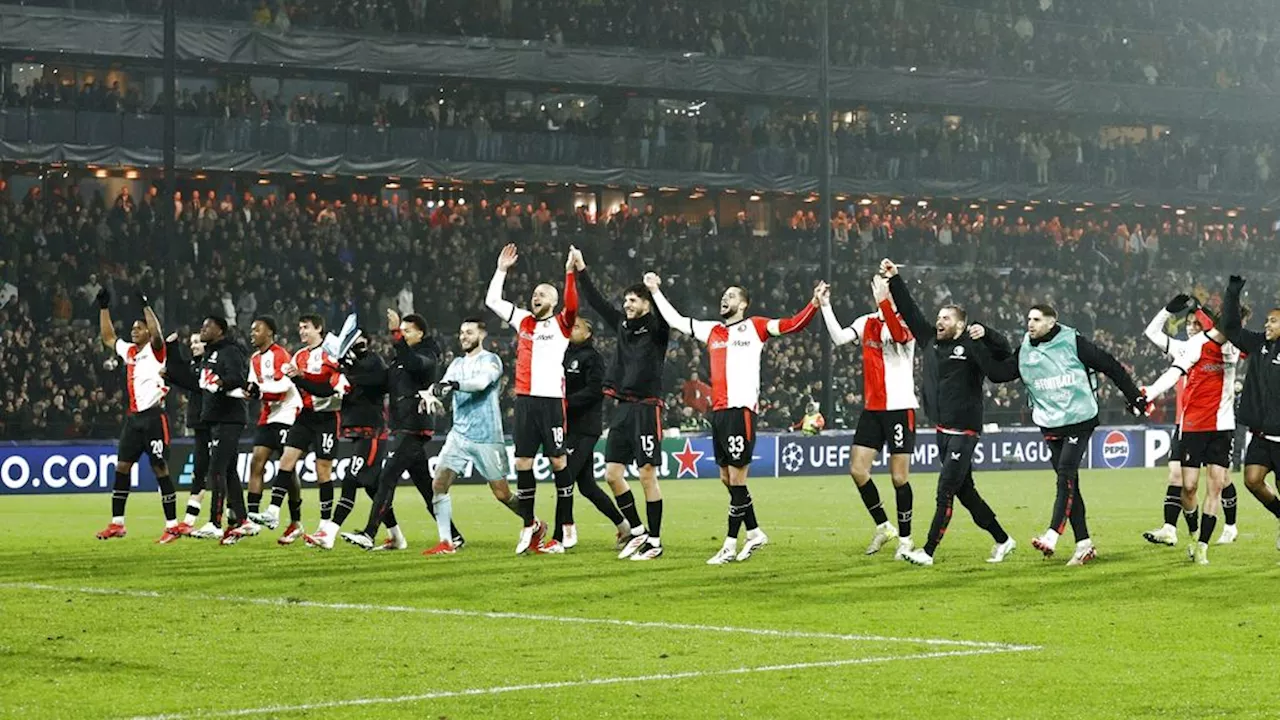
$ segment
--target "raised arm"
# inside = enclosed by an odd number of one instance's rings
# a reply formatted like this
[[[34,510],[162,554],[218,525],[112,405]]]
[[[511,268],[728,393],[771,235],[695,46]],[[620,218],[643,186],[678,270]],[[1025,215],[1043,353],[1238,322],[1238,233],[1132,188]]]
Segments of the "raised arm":
[[[158,359],[164,361],[165,351],[165,344],[163,338],[162,329],[158,319],[149,303],[149,299],[145,292],[137,290],[136,297],[143,310],[145,322],[151,335],[151,346]]]
[[[830,291],[828,287],[822,294],[820,301],[822,318],[835,346],[840,346],[858,340],[860,334],[859,327],[865,327],[866,319],[870,316],[861,316],[852,324],[846,328],[840,324],[830,303]]]
[[[1169,319],[1175,314],[1183,311],[1190,305],[1192,300],[1188,294],[1179,294],[1172,298],[1164,308],[1159,311],[1144,330],[1144,336],[1161,349],[1164,354],[1171,357],[1178,355],[1185,350],[1185,342],[1171,337],[1165,332]]]
[[[892,341],[899,344],[905,344],[912,339],[912,334],[903,323],[891,299],[887,280],[878,274],[872,278],[873,296],[880,312],[884,318],[885,326],[889,331]]]
[[[577,290],[576,275],[574,268],[574,255],[577,251],[571,247],[569,260],[566,265],[565,286],[565,292],[562,310],[559,315],[559,322],[564,333],[567,337],[572,330],[579,312],[579,298]]]
[[[1018,350],[1014,350],[1004,358],[996,357],[993,347],[986,342],[973,343],[979,359],[980,365],[988,380],[994,383],[1004,383],[1020,379],[1018,355]]]
[[[615,330],[620,326],[623,320],[623,314],[601,294],[594,284],[579,251],[576,272],[578,285],[587,303],[596,313],[600,315],[606,325]]]
[[[711,321],[693,320],[680,314],[671,304],[660,289],[661,281],[660,277],[653,273],[647,273],[644,278],[644,283],[650,291],[660,315],[670,328],[705,342],[708,338],[711,331],[717,324]]]
[[[1265,335],[1260,332],[1248,330],[1243,327],[1240,304],[1240,295],[1245,282],[1243,277],[1232,275],[1230,279],[1223,303],[1222,322],[1222,329],[1226,337],[1241,351],[1252,353],[1260,352],[1266,341]]]
[[[923,314],[914,301],[905,283],[897,273],[896,268],[888,281],[889,291],[895,305],[912,334],[917,338],[929,338],[932,334],[933,326]]]
[[[519,311],[514,304],[503,299],[502,295],[507,272],[515,263],[518,258],[518,253],[515,244],[508,244],[503,250],[499,257],[495,273],[488,287],[485,304],[508,324],[514,324]]]
[[[826,282],[820,282],[815,288],[814,295],[802,309],[790,318],[771,319],[766,322],[765,328],[768,336],[776,337],[801,331],[809,324],[817,313],[820,302],[821,293],[827,291]]]
[[[110,292],[104,287],[98,292],[96,299],[99,309],[100,338],[104,346],[110,349],[115,350],[117,338],[111,319],[109,310],[110,302]]]

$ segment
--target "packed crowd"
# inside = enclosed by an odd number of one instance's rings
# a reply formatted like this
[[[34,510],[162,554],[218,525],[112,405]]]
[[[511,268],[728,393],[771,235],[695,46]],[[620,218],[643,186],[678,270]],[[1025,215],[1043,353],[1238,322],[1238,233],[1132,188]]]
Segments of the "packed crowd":
[[[776,218],[772,234],[753,235],[744,215],[722,221],[710,213],[699,219],[625,206],[597,222],[583,210],[553,209],[532,197],[428,206],[420,199],[350,197],[345,203],[297,196],[234,199],[195,192],[179,199],[177,306],[169,313],[161,292],[166,254],[158,194],[82,197],[76,185],[13,200],[0,182],[0,229],[8,240],[0,251],[0,438],[112,437],[123,411],[122,373],[97,340],[95,295],[102,286],[114,291],[113,315],[122,333],[140,310],[130,305],[133,288],[149,290],[167,330],[185,336],[206,313],[225,316],[242,334],[255,314],[272,314],[286,330],[281,342],[294,347],[297,316],[317,312],[335,327],[352,311],[375,329],[385,307],[425,314],[444,348],[454,348],[453,330],[464,316],[484,313],[483,295],[499,248],[509,240],[522,244],[521,263],[507,281],[509,297],[522,298],[536,282],[560,278],[567,244],[582,247],[596,281],[615,294],[650,268],[666,274],[671,301],[689,316],[715,317],[721,289],[732,279],[751,290],[755,313],[788,316],[808,300],[817,272],[816,219],[811,211]],[[1026,306],[1045,299],[1057,305],[1064,321],[1093,336],[1146,379],[1160,371],[1160,359],[1140,334],[1149,317],[1178,289],[1199,287],[1211,306],[1226,273],[1246,268],[1255,294],[1273,286],[1280,262],[1263,248],[1277,241],[1274,232],[1243,224],[1197,225],[1191,219],[1149,210],[1093,211],[1058,220],[1045,212],[984,215],[975,211],[851,206],[840,209],[835,224],[834,308],[845,323],[872,307],[866,281],[883,255],[905,261],[922,308],[954,300],[969,306],[972,319],[1017,336]],[[819,325],[766,351],[762,390],[764,426],[782,430],[798,420],[808,399],[821,397]],[[706,361],[698,344],[680,339],[668,365],[668,427],[697,427],[705,399]],[[851,423],[861,402],[861,367],[854,349],[837,350],[834,390],[841,399],[828,427]],[[993,422],[1026,422],[1025,402],[1016,384],[989,390]],[[511,363],[510,331],[490,317],[491,344]],[[1105,405],[1118,421],[1122,404],[1104,383]],[[602,331],[597,343],[608,356],[611,339]],[[181,419],[180,401],[169,403],[175,422]]]
[[[1227,0],[1222,4],[1193,0],[1135,0],[1072,2],[1053,0],[833,0],[830,13],[832,61],[839,64],[1129,83],[1280,91],[1280,13],[1274,3],[1263,0]],[[330,28],[368,32],[504,38],[558,45],[616,46],[732,57],[759,56],[811,62],[818,52],[817,27],[811,4],[800,0],[668,0],[643,4],[618,0],[382,0],[180,0],[180,17],[246,21],[266,30],[285,33],[295,28]],[[4,0],[11,3],[158,15],[162,0]]]
[[[339,96],[301,95],[292,99],[260,97],[242,84],[179,94],[179,148],[184,151],[285,150],[306,156],[423,157],[453,160],[668,169],[688,171],[810,175],[817,172],[818,128],[816,114],[779,111],[752,121],[744,108],[717,101],[714,114],[627,110],[625,103],[604,103],[588,111],[573,100],[522,106],[503,102],[503,90],[347,100]],[[1129,135],[1009,114],[988,115],[955,125],[935,116],[907,119],[905,114],[876,112],[857,122],[840,121],[832,137],[833,172],[838,176],[891,180],[993,181],[1029,184],[1078,183],[1100,186],[1221,191],[1273,191],[1280,182],[1280,161],[1266,133],[1240,130]],[[41,81],[21,92],[15,84],[3,94],[4,109],[12,113],[31,108],[29,127],[6,121],[2,132],[11,140],[68,141],[108,144],[151,143],[159,135],[160,101],[145,104],[135,88],[63,85]],[[77,110],[75,122],[61,122],[44,110]],[[141,126],[122,133],[122,123]]]

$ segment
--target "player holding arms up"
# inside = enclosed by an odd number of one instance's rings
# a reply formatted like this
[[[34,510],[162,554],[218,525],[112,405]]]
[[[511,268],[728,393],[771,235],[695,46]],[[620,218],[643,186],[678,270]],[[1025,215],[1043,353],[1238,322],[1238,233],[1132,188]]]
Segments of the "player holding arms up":
[[[938,481],[935,512],[925,546],[908,552],[904,559],[918,566],[931,566],[936,551],[949,527],[956,499],[967,508],[978,526],[992,535],[995,545],[987,562],[1001,563],[1017,546],[1003,529],[994,512],[976,489],[972,471],[972,459],[983,426],[984,408],[983,384],[986,372],[983,364],[986,353],[1002,360],[1011,354],[1009,343],[996,332],[977,324],[968,325],[966,311],[955,304],[940,308],[933,323],[929,322],[914,301],[895,264],[885,259],[880,269],[889,280],[876,276],[876,295],[885,291],[878,286],[885,283],[906,323],[921,343],[923,355],[923,395],[926,412],[936,425],[941,467]]]
[[[749,295],[741,286],[730,286],[723,293],[720,304],[721,321],[692,320],[679,314],[660,290],[661,278],[653,273],[646,273],[644,280],[662,317],[673,330],[692,336],[707,345],[711,366],[713,444],[722,482],[729,491],[728,533],[721,549],[706,562],[713,565],[746,560],[759,548],[768,543],[768,537],[759,527],[747,481],[755,443],[755,426],[759,400],[760,362],[765,342],[771,338],[803,330],[817,313],[821,296],[827,289],[826,283],[819,282],[809,303],[792,318],[776,319],[745,315],[751,303]],[[651,537],[649,546],[640,552],[656,558],[663,550]],[[747,538],[741,551],[737,550],[738,535],[743,524],[747,527]]]
[[[901,560],[912,550],[911,529],[913,494],[908,479],[915,438],[915,411],[918,406],[915,390],[913,361],[917,340],[902,319],[890,296],[888,282],[878,274],[871,285],[878,311],[858,318],[848,327],[841,327],[831,307],[828,293],[824,293],[822,307],[823,320],[836,346],[861,340],[864,378],[864,406],[854,436],[850,462],[850,475],[876,526],[876,532],[865,552],[869,555],[878,552],[884,544],[896,536],[899,540],[895,558]],[[894,488],[898,521],[897,529],[890,523],[871,475],[871,468],[876,456],[888,445],[889,467]]]
[[[166,349],[158,319],[149,304],[146,295],[140,292],[137,296],[145,318],[133,322],[131,329],[131,343],[117,338],[110,315],[110,293],[104,287],[98,294],[100,337],[103,345],[113,350],[125,365],[129,406],[118,446],[111,505],[112,518],[108,526],[95,535],[100,540],[126,536],[125,510],[132,483],[131,472],[134,464],[145,454],[149,456],[152,469],[156,476],[166,522],[165,531],[157,542],[167,544],[177,539],[176,493],[166,461],[169,442],[169,428],[162,404],[168,390],[164,380]]]
[[[1193,335],[1172,362],[1172,367],[1157,379],[1145,392],[1149,401],[1169,390],[1183,377],[1187,379],[1184,394],[1185,402],[1178,418],[1181,452],[1182,488],[1180,505],[1190,521],[1197,513],[1197,489],[1201,465],[1208,465],[1209,482],[1199,529],[1199,542],[1192,541],[1188,548],[1189,558],[1202,565],[1208,565],[1207,548],[1215,528],[1223,490],[1227,484],[1235,425],[1234,405],[1236,368],[1240,353],[1218,330],[1207,330]]]
[[[571,247],[566,264],[564,308],[557,314],[558,293],[553,286],[543,283],[536,286],[531,296],[530,313],[501,298],[507,273],[519,258],[516,246],[510,243],[503,249],[486,295],[486,305],[518,332],[514,439],[517,477],[517,500],[524,525],[516,549],[517,555],[532,549],[536,552],[563,552],[563,547],[553,540],[542,546],[547,525],[535,517],[536,480],[533,469],[533,460],[539,449],[550,459],[558,487],[569,481],[565,444],[565,386],[563,360],[578,311],[578,299],[575,274],[575,249]]]
[[[456,529],[452,525],[452,504],[450,489],[456,478],[466,472],[468,466],[488,483],[496,499],[521,517],[520,509],[507,481],[508,461],[503,435],[499,401],[503,366],[497,355],[484,349],[483,342],[487,334],[483,319],[470,318],[463,321],[459,330],[459,344],[464,354],[452,361],[443,378],[430,389],[426,402],[443,412],[442,401],[451,399],[454,423],[437,460],[437,468],[432,483],[433,509],[439,532],[439,543],[422,554],[430,556],[454,554],[459,546]]]

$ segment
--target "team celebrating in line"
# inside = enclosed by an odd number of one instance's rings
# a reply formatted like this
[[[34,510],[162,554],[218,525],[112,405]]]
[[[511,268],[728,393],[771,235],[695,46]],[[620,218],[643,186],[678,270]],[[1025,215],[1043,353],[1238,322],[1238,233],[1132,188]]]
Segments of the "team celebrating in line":
[[[326,336],[323,318],[304,314],[297,327],[303,348],[291,354],[276,341],[279,329],[271,316],[255,317],[250,330],[251,356],[230,336],[226,320],[210,315],[185,347],[174,335],[166,339],[145,295],[138,296],[144,315],[132,324],[130,342],[115,337],[108,291],[98,293],[100,338],[125,364],[129,407],[119,443],[110,522],[98,539],[123,537],[133,467],[145,454],[157,479],[165,518],[162,545],[186,536],[232,544],[279,526],[286,499],[290,521],[277,542],[332,549],[337,538],[370,551],[401,551],[409,547],[392,507],[396,488],[407,474],[437,522],[439,541],[424,555],[453,555],[467,542],[456,526],[450,489],[457,478],[472,472],[487,481],[495,498],[520,519],[516,554],[561,554],[579,543],[573,508],[575,486],[615,527],[618,558],[644,562],[662,557],[663,497],[656,472],[662,461],[663,370],[672,331],[705,343],[710,366],[713,457],[729,496],[726,539],[707,565],[745,561],[768,543],[748,487],[760,400],[761,358],[768,340],[801,331],[820,313],[834,344],[861,343],[865,403],[854,434],[849,473],[875,527],[868,556],[896,539],[895,559],[931,567],[958,500],[994,541],[989,563],[1001,563],[1018,547],[976,488],[971,462],[983,428],[984,384],[1021,381],[1051,457],[1057,490],[1048,526],[1030,544],[1048,558],[1069,524],[1076,544],[1067,565],[1083,565],[1098,557],[1086,521],[1079,471],[1099,422],[1096,375],[1105,374],[1120,390],[1132,415],[1144,417],[1157,397],[1177,387],[1177,413],[1162,527],[1143,534],[1149,542],[1176,547],[1179,512],[1191,533],[1188,558],[1204,565],[1219,513],[1225,519],[1219,544],[1236,540],[1236,490],[1229,477],[1237,410],[1251,437],[1245,459],[1245,486],[1279,519],[1280,500],[1265,482],[1280,462],[1280,308],[1268,312],[1263,333],[1244,329],[1240,297],[1245,280],[1232,275],[1218,321],[1186,294],[1175,296],[1145,330],[1172,364],[1147,387],[1140,387],[1114,357],[1063,323],[1049,304],[1034,304],[1027,313],[1027,333],[1017,346],[955,304],[943,305],[930,323],[892,261],[884,259],[870,282],[875,309],[843,327],[831,307],[831,287],[819,281],[805,307],[787,319],[753,316],[749,290],[733,284],[721,295],[718,320],[689,319],[673,307],[654,272],[624,290],[620,309],[597,289],[580,250],[569,248],[562,294],[549,282],[534,287],[527,311],[502,297],[507,274],[520,257],[510,244],[502,250],[484,303],[516,333],[513,493],[499,401],[504,363],[485,347],[485,321],[468,317],[457,330],[460,353],[438,377],[440,351],[421,315],[385,315],[395,356],[384,360],[350,317],[340,336]],[[913,492],[909,477],[920,407],[936,428],[941,462],[934,513],[924,545],[916,546],[912,536]],[[166,459],[170,440],[163,404],[170,384],[188,393],[187,422],[195,437],[193,484],[183,520],[177,518],[176,491]],[[299,462],[313,451],[321,506],[319,527],[309,535],[303,528]],[[539,453],[549,460],[556,490],[554,529],[537,516],[534,462]],[[245,502],[237,461],[250,398],[259,401]],[[877,456],[886,450],[898,522],[891,523],[870,471]],[[580,313],[580,293],[618,342],[608,367],[593,344],[595,325]],[[594,480],[594,449],[605,428],[602,407],[605,396],[616,399],[604,441],[606,494]],[[438,417],[449,409],[453,423],[431,473],[427,449]],[[341,531],[362,488],[373,503],[361,530]],[[336,504],[333,482],[340,437],[352,447]],[[637,473],[646,504],[643,520],[626,477],[628,465]],[[267,508],[262,508],[267,462],[279,458]],[[1186,340],[1165,332],[1178,317],[1185,317]],[[206,488],[212,491],[207,523],[197,528]],[[913,371],[917,350],[923,364],[919,395]],[[1209,467],[1203,502],[1198,501],[1202,466]],[[1235,376],[1242,360],[1249,365],[1242,387]]]

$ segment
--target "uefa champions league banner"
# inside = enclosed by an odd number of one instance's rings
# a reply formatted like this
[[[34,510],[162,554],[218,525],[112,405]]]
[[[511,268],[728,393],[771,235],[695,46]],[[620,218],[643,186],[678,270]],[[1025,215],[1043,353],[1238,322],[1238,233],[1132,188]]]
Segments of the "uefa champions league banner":
[[[87,493],[109,492],[114,479],[116,452],[115,443],[16,443],[0,446],[0,495]],[[834,432],[816,436],[762,434],[757,439],[750,472],[753,477],[780,477],[842,475],[847,472],[852,433]],[[1094,434],[1086,467],[1097,469],[1154,467],[1166,462],[1171,440],[1170,427],[1100,427]],[[974,452],[974,470],[1042,469],[1050,467],[1049,448],[1037,429],[1011,428],[984,435]],[[666,480],[719,478],[710,436],[689,436],[663,439],[659,477]],[[190,488],[194,470],[194,444],[187,438],[176,440],[170,450],[169,465],[180,489]],[[934,431],[921,431],[911,465],[916,472],[939,468],[938,447]],[[156,491],[156,481],[146,458],[131,470],[132,486],[135,491]],[[341,483],[350,468],[349,445],[344,442],[334,463],[333,479]],[[314,485],[316,478],[314,453],[306,455],[299,464],[298,476],[306,486]],[[242,443],[236,465],[242,482],[247,484],[252,447]],[[604,439],[596,443],[592,465],[595,478],[602,479],[605,471]],[[443,442],[439,437],[428,444],[428,470],[433,474]],[[549,481],[552,473],[548,458],[535,457],[535,474],[539,480]],[[278,460],[266,465],[265,481],[269,483],[276,475]],[[511,470],[506,479],[514,481],[514,448],[507,444]],[[459,481],[476,483],[485,481],[468,470]],[[887,458],[882,453],[873,466],[881,472],[887,468]],[[628,477],[637,475],[636,467],[628,467]]]

